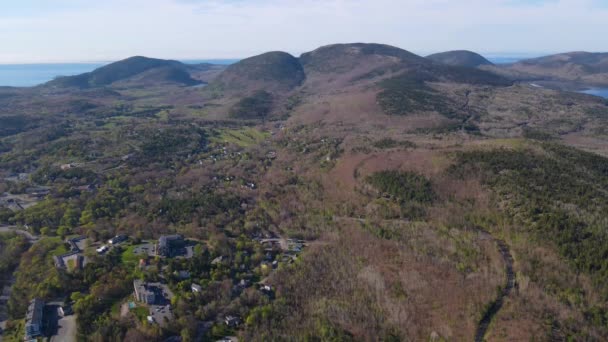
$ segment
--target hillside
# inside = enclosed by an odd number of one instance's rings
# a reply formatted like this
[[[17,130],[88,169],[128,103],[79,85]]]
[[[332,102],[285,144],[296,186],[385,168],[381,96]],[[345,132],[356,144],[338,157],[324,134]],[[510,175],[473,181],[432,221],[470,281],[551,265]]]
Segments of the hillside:
[[[190,77],[186,65],[177,61],[166,60],[135,56],[99,68],[91,72],[79,75],[60,77],[47,83],[46,86],[55,87],[66,87],[87,88],[107,86],[120,81],[126,81],[136,76],[140,76],[140,79],[145,85],[147,81],[154,83],[173,83],[185,85],[190,85],[198,83]]]
[[[425,63],[424,59],[414,54],[402,49],[387,45],[377,44],[353,43],[351,44],[336,44],[321,47],[313,51],[302,54],[300,60],[307,73],[313,72],[334,73],[344,73],[370,62],[377,64],[381,64],[389,62],[394,62]]]
[[[298,59],[285,52],[280,52],[276,51],[263,54],[245,59],[229,66],[214,80],[212,86],[229,92],[233,91],[244,92],[248,92],[256,90],[277,91],[279,92],[288,91],[300,85],[306,77]]]
[[[542,79],[571,81],[583,84],[590,85],[604,86],[608,85],[608,53],[572,52],[525,60],[504,67],[505,69],[530,75]]]
[[[314,89],[329,90],[355,84],[363,84],[376,81],[389,76],[402,70],[404,64],[415,66],[429,63],[425,59],[407,51],[399,48],[381,44],[351,43],[353,44],[336,44],[321,47],[313,51],[301,54],[300,59],[307,76],[307,86]]]
[[[608,101],[599,97],[538,87],[489,72],[503,67],[482,64],[479,68],[439,63],[390,45],[354,43],[325,46],[297,57],[279,51],[251,57],[228,67],[136,58],[61,81],[74,87],[0,88],[0,233],[0,270],[15,279],[7,305],[0,307],[10,318],[5,330],[12,340],[23,340],[23,321],[31,298],[72,301],[78,341],[217,341],[233,335],[244,341],[602,341],[608,334],[608,229]],[[156,304],[134,294],[134,279],[154,287]],[[24,239],[3,233],[24,229],[36,238]],[[67,255],[76,236],[84,250]],[[165,235],[174,235],[160,254],[157,246]],[[128,238],[115,244],[107,242],[119,234]],[[186,87],[195,78],[202,86]]]
[[[455,51],[451,51],[433,54],[425,57],[436,62],[440,63],[454,66],[469,67],[473,68],[486,65],[494,65],[489,60],[478,54],[470,51],[462,50]]]

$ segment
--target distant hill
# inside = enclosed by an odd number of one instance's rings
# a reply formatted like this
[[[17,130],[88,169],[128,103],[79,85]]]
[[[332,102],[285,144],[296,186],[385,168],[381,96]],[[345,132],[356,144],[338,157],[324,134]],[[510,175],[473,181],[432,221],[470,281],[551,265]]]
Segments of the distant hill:
[[[512,81],[488,71],[467,67],[441,64],[396,47],[379,44],[354,43],[329,45],[301,55],[299,59],[283,52],[271,52],[249,58],[229,66],[203,90],[206,97],[215,101],[215,106],[206,109],[209,116],[223,117],[228,112],[232,119],[269,119],[292,111],[294,98],[299,102],[316,97],[350,96],[364,98],[363,106],[375,106],[380,103],[392,113],[408,113],[415,111],[453,112],[443,94],[438,94],[425,83],[464,84],[490,86],[510,86]],[[363,93],[379,91],[385,95],[383,101],[377,101],[376,94],[360,97]],[[313,106],[313,112],[320,107]],[[436,106],[429,102],[438,102]]]
[[[307,72],[334,73],[345,73],[357,68],[372,64],[374,66],[381,64],[402,62],[406,61],[412,63],[423,63],[427,62],[423,58],[405,50],[392,46],[379,44],[353,43],[351,44],[336,44],[321,47],[315,50],[301,55],[300,60],[302,64]]]
[[[433,61],[440,63],[454,66],[469,67],[473,68],[485,65],[494,65],[491,62],[482,56],[474,52],[463,50],[459,50],[455,51],[451,51],[433,54],[425,57]]]
[[[288,91],[298,86],[304,81],[305,77],[304,71],[298,59],[287,53],[278,51],[274,51],[251,57],[240,61],[227,67],[214,81],[213,85],[228,91],[251,91],[255,90],[276,91]]]
[[[324,88],[351,85],[373,83],[392,77],[407,74],[409,78],[422,82],[427,81],[441,81],[459,83],[506,85],[511,83],[500,76],[481,70],[473,70],[459,66],[439,64],[405,50],[388,45],[356,43],[352,44],[340,44],[325,46],[308,53],[303,54],[300,59],[309,80],[308,84],[314,88]]]
[[[48,86],[61,87],[70,87],[85,88],[107,86],[116,82],[125,81],[136,76],[141,76],[141,81],[153,83],[174,83],[186,85],[190,85],[199,83],[190,77],[187,71],[188,66],[178,61],[157,59],[139,56],[135,56],[99,68],[91,72],[73,76],[60,77],[47,83]]]
[[[333,91],[352,86],[362,86],[373,84],[379,80],[390,76],[403,70],[405,65],[414,67],[430,63],[423,58],[405,50],[392,46],[380,44],[356,43],[348,44],[335,44],[321,47],[301,55],[300,61],[303,66],[307,76],[306,87],[320,91]]]
[[[134,86],[141,85],[151,85],[174,84],[189,86],[202,83],[194,79],[193,79],[187,67],[176,65],[172,65],[149,69],[134,76],[112,83],[116,85],[130,85]]]
[[[510,65],[504,66],[504,69],[533,76],[537,78],[545,78],[551,80],[557,80],[572,81],[592,85],[608,85],[608,53],[571,52],[524,60]]]

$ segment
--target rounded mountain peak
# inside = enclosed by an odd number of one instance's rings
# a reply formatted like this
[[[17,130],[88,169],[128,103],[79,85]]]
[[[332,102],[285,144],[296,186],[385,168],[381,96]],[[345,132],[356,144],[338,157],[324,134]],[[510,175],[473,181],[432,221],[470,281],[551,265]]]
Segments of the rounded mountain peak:
[[[304,70],[298,59],[286,52],[274,51],[247,58],[229,66],[226,70],[221,73],[215,81],[216,84],[220,84],[227,90],[242,90],[261,89],[271,91],[289,90],[300,85],[305,78]]]
[[[433,54],[426,57],[433,61],[444,64],[453,66],[470,67],[474,68],[485,65],[492,65],[494,64],[481,55],[471,51],[463,50],[457,50],[453,51],[449,51],[440,53]]]
[[[423,58],[405,50],[388,45],[381,44],[359,43],[352,43],[348,44],[336,44],[324,46],[310,52],[301,55],[300,60],[306,70],[322,72],[345,72],[355,68],[360,65],[369,63],[373,61],[377,63],[388,62],[402,62],[406,61],[413,62],[424,62]]]

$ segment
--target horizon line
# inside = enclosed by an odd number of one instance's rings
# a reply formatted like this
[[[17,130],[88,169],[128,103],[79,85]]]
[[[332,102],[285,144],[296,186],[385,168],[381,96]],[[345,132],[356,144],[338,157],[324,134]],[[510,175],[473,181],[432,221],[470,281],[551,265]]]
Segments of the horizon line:
[[[134,54],[127,57],[120,57],[112,59],[70,60],[71,59],[59,60],[24,61],[0,61],[0,65],[38,65],[69,64],[107,64],[123,60],[130,57],[139,56],[169,60],[176,60],[187,64],[188,61],[207,61],[211,60],[224,61],[238,61],[250,57],[255,56],[256,54],[244,57],[223,57],[207,58],[199,57],[177,58],[166,58],[150,56],[143,54]],[[487,58],[532,58],[564,53],[580,52],[603,53],[599,51],[587,51],[577,50],[557,52],[540,52],[536,51],[520,52],[480,52],[468,50],[477,53]],[[468,49],[455,49],[453,50],[412,52],[420,56],[424,57],[431,54],[445,52],[461,50],[466,50]],[[300,54],[291,54],[295,56]]]

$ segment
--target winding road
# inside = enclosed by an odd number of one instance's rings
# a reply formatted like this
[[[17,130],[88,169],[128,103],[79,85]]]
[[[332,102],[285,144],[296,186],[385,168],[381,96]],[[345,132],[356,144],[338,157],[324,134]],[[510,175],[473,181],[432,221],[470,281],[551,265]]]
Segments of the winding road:
[[[38,241],[38,237],[34,235],[27,231],[19,229],[15,226],[0,226],[0,233],[9,233],[11,232],[25,236],[31,243],[37,242]]]
[[[488,329],[491,322],[501,308],[504,302],[504,300],[510,293],[515,285],[515,274],[513,270],[513,259],[508,246],[504,241],[495,238],[490,234],[488,232],[482,231],[482,233],[493,239],[496,243],[505,265],[505,273],[507,278],[506,283],[499,295],[484,314],[479,323],[475,336],[475,342],[483,342]]]

